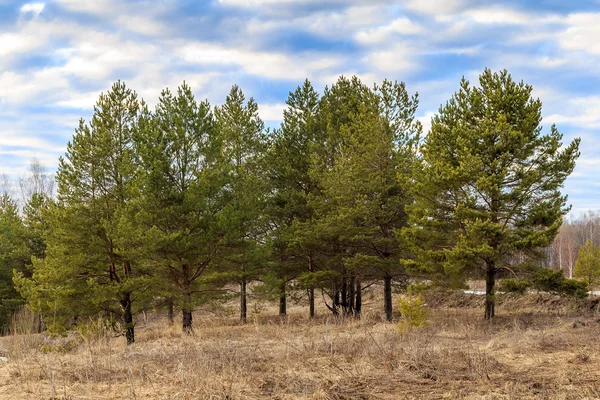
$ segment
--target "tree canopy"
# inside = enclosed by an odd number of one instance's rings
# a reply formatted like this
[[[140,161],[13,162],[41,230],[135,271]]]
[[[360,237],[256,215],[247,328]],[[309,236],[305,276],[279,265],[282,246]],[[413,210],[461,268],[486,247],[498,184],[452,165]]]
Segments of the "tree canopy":
[[[382,318],[394,319],[392,295],[415,281],[423,280],[460,288],[468,278],[486,279],[486,318],[494,317],[496,278],[519,273],[523,265],[552,263],[544,258],[569,209],[566,196],[560,192],[578,157],[579,138],[565,145],[556,126],[542,129],[541,101],[532,97],[532,86],[514,80],[508,72],[483,71],[475,87],[463,78],[459,89],[433,117],[430,131],[424,137],[418,115],[419,96],[410,93],[403,82],[385,80],[371,87],[356,77],[341,77],[321,93],[307,80],[289,94],[279,128],[265,128],[258,103],[235,84],[220,106],[197,100],[186,82],[174,90],[164,88],[153,110],[120,80],[98,98],[91,121],[81,120],[58,168],[56,197],[42,165],[33,164],[30,178],[19,181],[27,198],[19,205],[7,195],[0,198],[0,310],[3,323],[24,303],[42,316],[48,329],[66,329],[86,317],[100,315],[110,320],[132,344],[135,339],[135,314],[143,310],[181,310],[183,332],[191,332],[193,311],[211,299],[239,297],[240,322],[247,320],[247,304],[257,295],[279,300],[279,314],[286,316],[288,296],[308,303],[310,317],[314,317],[317,293],[335,316],[360,318],[365,286],[383,284]],[[574,273],[596,283],[596,248],[589,244],[581,250]]]

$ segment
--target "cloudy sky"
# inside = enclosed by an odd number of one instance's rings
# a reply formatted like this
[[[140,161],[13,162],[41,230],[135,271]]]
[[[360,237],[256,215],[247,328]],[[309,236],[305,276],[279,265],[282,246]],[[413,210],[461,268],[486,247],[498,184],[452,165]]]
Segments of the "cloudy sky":
[[[53,171],[80,117],[88,118],[98,94],[120,78],[152,104],[163,87],[175,87],[185,79],[200,99],[208,98],[213,104],[221,103],[232,84],[236,83],[260,104],[262,117],[273,127],[278,123],[287,94],[307,77],[319,89],[335,81],[337,76],[356,74],[369,84],[387,78],[406,81],[410,92],[419,91],[421,101],[419,116],[427,128],[431,116],[457,89],[461,75],[473,81],[484,68],[508,69],[515,78],[529,82],[544,105],[544,126],[556,123],[567,139],[582,137],[582,156],[565,189],[577,214],[600,206],[600,0],[482,1],[460,0],[204,0],[119,1],[115,0],[59,0],[32,2],[0,0],[0,173],[14,178],[24,173],[32,157],[40,160]]]

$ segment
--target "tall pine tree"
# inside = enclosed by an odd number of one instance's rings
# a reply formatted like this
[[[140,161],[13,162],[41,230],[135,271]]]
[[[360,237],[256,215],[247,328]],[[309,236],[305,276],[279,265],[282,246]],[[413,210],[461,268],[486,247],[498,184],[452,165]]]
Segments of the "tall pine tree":
[[[192,331],[192,313],[202,288],[201,279],[215,261],[223,236],[219,228],[219,214],[224,206],[223,179],[217,172],[215,160],[218,143],[214,120],[209,102],[196,102],[190,87],[183,82],[174,95],[167,89],[163,90],[153,115],[146,113],[136,136],[136,147],[141,167],[137,188],[140,194],[136,217],[138,234],[143,245],[145,260],[154,272],[159,293],[169,302],[178,299],[182,312],[182,325],[184,332]]]
[[[240,288],[240,320],[245,323],[247,316],[247,284],[259,277],[264,266],[267,223],[264,214],[266,203],[266,187],[264,156],[267,146],[267,138],[264,131],[264,124],[259,116],[257,103],[251,98],[247,101],[241,89],[237,86],[233,86],[223,105],[214,109],[221,142],[221,172],[225,180],[228,203],[222,214],[224,237],[228,251],[224,253],[220,260],[221,279],[238,283]]]
[[[479,77],[479,87],[473,87],[463,78],[460,89],[434,116],[431,129],[421,149],[422,160],[415,174],[414,194],[416,202],[411,208],[412,226],[408,236],[412,238],[416,257],[412,267],[460,280],[466,276],[485,275],[486,285],[485,319],[493,318],[495,313],[494,291],[497,273],[515,269],[519,266],[511,264],[511,255],[519,252],[533,259],[540,257],[540,249],[549,245],[556,234],[568,209],[565,198],[560,191],[566,179],[572,171],[578,156],[579,138],[563,148],[562,136],[553,125],[548,133],[541,132],[541,101],[532,97],[532,87],[522,82],[515,82],[507,71],[496,73],[486,69]]]
[[[103,312],[117,316],[121,322],[128,345],[134,342],[134,302],[137,294],[146,288],[146,274],[139,264],[133,262],[133,249],[123,245],[129,242],[121,230],[121,220],[127,217],[127,205],[132,200],[133,186],[136,169],[134,161],[133,136],[139,116],[140,104],[135,93],[119,81],[113,85],[109,92],[101,94],[94,108],[94,114],[90,123],[80,122],[72,141],[68,144],[66,155],[61,158],[57,175],[58,193],[56,205],[50,208],[48,222],[52,228],[48,230],[46,258],[36,262],[32,281],[17,279],[28,300],[48,316],[50,321],[67,322],[69,317],[92,315]]]

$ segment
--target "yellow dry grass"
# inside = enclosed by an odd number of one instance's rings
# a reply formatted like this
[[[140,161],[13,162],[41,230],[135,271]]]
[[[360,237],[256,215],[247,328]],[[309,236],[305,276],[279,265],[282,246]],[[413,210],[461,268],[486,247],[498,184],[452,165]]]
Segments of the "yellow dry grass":
[[[335,320],[322,314],[316,321],[307,321],[305,308],[292,307],[290,315],[285,321],[273,316],[274,306],[269,306],[245,325],[238,324],[233,317],[195,316],[195,330],[192,336],[183,335],[179,328],[167,328],[164,317],[152,316],[147,325],[138,324],[135,345],[126,346],[123,338],[104,333],[99,335],[54,337],[44,334],[22,334],[0,338],[0,353],[9,360],[0,364],[0,399],[218,399],[223,400],[264,399],[600,399],[600,326],[593,313],[581,316],[569,308],[549,311],[530,300],[531,307],[525,307],[522,299],[504,303],[495,322],[487,323],[481,320],[481,309],[443,307],[432,310],[430,328],[399,334],[396,325],[382,322],[379,313],[367,311],[363,320]]]

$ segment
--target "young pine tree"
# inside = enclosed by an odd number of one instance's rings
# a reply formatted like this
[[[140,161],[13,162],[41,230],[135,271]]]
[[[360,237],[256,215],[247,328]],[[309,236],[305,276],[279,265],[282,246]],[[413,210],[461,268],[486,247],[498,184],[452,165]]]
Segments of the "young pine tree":
[[[592,243],[591,240],[587,240],[584,246],[581,246],[578,252],[578,256],[575,263],[574,273],[576,277],[585,279],[591,289],[592,285],[597,285],[600,281],[600,248]]]

